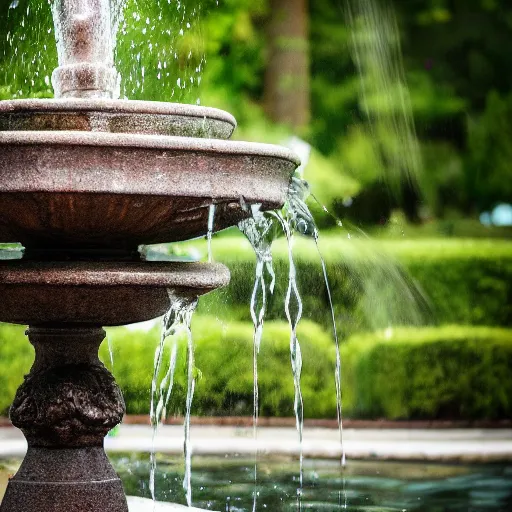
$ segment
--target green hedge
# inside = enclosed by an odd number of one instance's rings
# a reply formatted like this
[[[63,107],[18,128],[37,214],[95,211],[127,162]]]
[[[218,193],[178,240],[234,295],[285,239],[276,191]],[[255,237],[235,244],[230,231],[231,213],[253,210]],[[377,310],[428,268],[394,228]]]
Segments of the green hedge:
[[[361,334],[353,336],[344,347],[345,375],[344,383],[351,415],[364,418],[413,419],[503,419],[512,417],[512,330],[480,327],[444,326],[440,328],[413,329],[409,328],[393,329],[371,334]]]
[[[238,322],[222,323],[214,318],[196,317],[193,323],[193,332],[196,345],[195,361],[199,376],[196,386],[193,413],[197,415],[252,415],[253,405],[252,324]],[[114,355],[114,374],[125,396],[128,412],[132,414],[145,414],[149,411],[150,389],[154,356],[158,338],[157,329],[149,333],[130,332],[125,329],[112,329],[110,333]],[[288,325],[283,322],[269,322],[264,331],[259,360],[261,414],[268,416],[292,416],[294,391],[290,363],[290,334]],[[335,416],[334,349],[330,336],[315,324],[305,321],[300,325],[298,333],[305,361],[302,382],[306,416],[311,418]],[[182,414],[186,395],[186,340],[180,340],[176,378],[170,412]],[[104,361],[110,366],[107,346],[104,342],[101,353]]]
[[[369,334],[354,335],[342,345],[343,379],[343,402],[345,417],[360,418],[419,419],[488,419],[511,418],[512,411],[512,330],[481,327],[444,326],[437,328],[395,328]],[[196,345],[196,365],[199,376],[193,408],[194,415],[252,415],[252,325],[233,321],[227,325],[212,317],[195,317],[193,329]],[[149,406],[154,350],[158,342],[158,329],[148,333],[117,328],[108,330],[114,355],[113,372],[124,394],[128,412],[132,414],[147,414]],[[331,336],[317,325],[304,320],[299,330],[304,362],[302,384],[306,418],[335,418],[334,349]],[[293,416],[293,383],[290,366],[288,325],[282,322],[268,322],[266,327],[259,360],[261,414],[265,416]],[[0,412],[6,413],[16,390],[33,359],[33,350],[23,334],[23,328],[0,324],[0,381],[3,391],[0,401]],[[171,413],[182,415],[185,401],[185,343],[181,340],[178,360],[174,398],[169,409]],[[106,365],[111,368],[106,340],[99,351]]]
[[[321,239],[322,252],[327,263],[337,318],[343,335],[363,331],[371,331],[391,325],[459,324],[512,326],[512,242],[497,240],[454,240],[432,239],[408,241],[385,241],[347,240],[338,235],[328,235]],[[199,306],[202,312],[243,320],[249,319],[249,306],[255,262],[252,250],[241,237],[220,237],[214,244],[214,258],[229,265],[232,275],[232,282],[227,288],[204,298]],[[298,269],[298,280],[304,303],[304,315],[330,329],[330,314],[318,256],[313,241],[297,239],[295,246],[295,258]],[[275,295],[269,300],[268,319],[284,319],[283,303],[287,282],[287,250],[283,240],[279,240],[274,246],[274,260],[278,278]],[[196,242],[195,247],[204,248]]]

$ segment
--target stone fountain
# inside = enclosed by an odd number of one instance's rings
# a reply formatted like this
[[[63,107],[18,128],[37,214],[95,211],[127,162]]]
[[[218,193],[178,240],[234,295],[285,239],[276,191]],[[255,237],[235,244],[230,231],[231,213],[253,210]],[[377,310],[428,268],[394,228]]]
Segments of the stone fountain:
[[[0,321],[29,325],[27,336],[35,348],[35,362],[18,391],[10,412],[11,422],[22,430],[28,442],[28,452],[17,474],[10,480],[0,512],[52,511],[127,512],[127,504],[122,485],[103,451],[103,437],[124,418],[124,401],[112,375],[98,359],[98,348],[106,333],[101,328],[153,319],[166,312],[173,301],[192,299],[229,283],[229,271],[221,264],[142,261],[137,250],[139,245],[183,240],[206,235],[210,205],[215,204],[214,232],[235,224],[247,215],[247,204],[261,204],[263,209],[278,208],[284,203],[291,175],[299,163],[295,155],[280,147],[227,141],[236,125],[231,115],[216,109],[187,105],[118,100],[119,78],[114,63],[117,6],[111,0],[54,0],[53,10],[60,65],[51,76],[56,98],[52,100],[21,100],[0,102],[0,242],[20,242],[25,248],[23,260],[0,261]]]

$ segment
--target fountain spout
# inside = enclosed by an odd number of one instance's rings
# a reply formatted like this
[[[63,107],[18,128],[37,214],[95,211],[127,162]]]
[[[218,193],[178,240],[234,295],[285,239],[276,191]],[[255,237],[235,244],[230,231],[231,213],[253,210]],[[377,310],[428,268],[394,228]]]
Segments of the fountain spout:
[[[119,75],[114,66],[114,53],[117,29],[122,12],[123,0],[53,0],[52,7],[58,54],[59,67],[53,71],[52,82],[56,98],[72,97],[77,98],[119,98]]]

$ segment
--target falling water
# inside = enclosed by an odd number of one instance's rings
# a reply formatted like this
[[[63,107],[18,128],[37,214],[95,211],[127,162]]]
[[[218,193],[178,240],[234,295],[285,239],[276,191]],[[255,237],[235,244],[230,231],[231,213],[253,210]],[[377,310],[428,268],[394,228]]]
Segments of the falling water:
[[[340,434],[340,441],[342,454],[341,461],[343,468],[346,464],[346,456],[343,439],[342,402],[342,393],[341,382],[342,372],[340,346],[332,296],[325,260],[321,252],[319,244],[319,231],[316,225],[313,217],[306,203],[307,196],[311,196],[316,201],[326,213],[334,218],[339,227],[343,226],[342,221],[336,217],[310,192],[309,185],[306,181],[295,177],[292,181],[290,195],[291,198],[292,210],[298,211],[297,216],[302,215],[302,227],[310,226],[305,230],[304,234],[309,234],[313,237],[320,261],[330,309],[336,355],[335,372],[336,400],[336,406],[338,426]]]
[[[304,423],[303,400],[301,386],[302,358],[300,344],[297,335],[297,327],[302,315],[302,302],[298,288],[296,278],[296,269],[293,256],[293,239],[294,231],[291,222],[291,218],[287,214],[286,218],[281,212],[277,212],[276,216],[280,222],[288,242],[289,270],[287,291],[285,299],[285,313],[290,326],[290,346],[291,364],[294,382],[295,395],[294,402],[294,409],[296,420],[296,426],[299,436],[299,443],[300,447],[299,454],[300,461],[299,482],[299,488],[297,492],[299,510],[301,507],[301,500],[303,485],[303,433]],[[290,310],[295,305],[295,311]]]
[[[216,205],[212,203],[209,207],[208,221],[207,234],[207,244],[208,262],[211,263],[213,259],[212,256],[212,247],[211,245],[214,226],[214,221],[215,217]]]
[[[289,262],[289,283],[286,298],[286,313],[292,329],[291,342],[292,366],[296,391],[295,401],[297,425],[300,441],[302,446],[303,413],[302,409],[300,387],[300,373],[302,361],[300,355],[300,347],[296,335],[296,327],[301,315],[302,307],[296,281],[296,271],[293,259],[293,236],[295,231],[304,236],[313,238],[320,260],[330,308],[336,356],[335,371],[336,401],[337,418],[340,436],[340,442],[342,454],[341,461],[344,467],[346,463],[346,458],[343,440],[342,402],[341,375],[342,368],[338,334],[333,302],[326,265],[319,246],[319,231],[312,215],[306,203],[309,192],[309,184],[297,175],[292,178],[289,189],[288,196],[283,215],[278,215],[288,242]],[[292,322],[289,310],[292,296],[294,294],[298,309],[296,318]],[[301,487],[302,485],[302,447],[301,449]]]
[[[260,211],[261,205],[253,205],[251,209],[251,218],[241,221],[237,226],[249,241],[256,255],[256,261],[255,280],[251,297],[250,310],[254,328],[253,337],[253,433],[255,444],[254,479],[255,488],[253,495],[253,512],[256,510],[258,492],[257,487],[257,461],[258,457],[257,442],[257,433],[259,413],[258,357],[260,349],[267,303],[267,287],[265,277],[265,270],[268,274],[270,279],[269,290],[272,295],[275,283],[275,274],[273,269],[271,247],[273,239],[273,217]]]
[[[192,337],[190,328],[192,316],[197,304],[197,300],[177,298],[169,291],[171,307],[163,317],[160,341],[155,351],[154,370],[151,387],[150,420],[153,428],[152,441],[152,448],[150,456],[150,475],[149,486],[152,499],[155,500],[155,483],[156,465],[155,442],[159,426],[167,414],[167,407],[173,390],[178,348],[179,335],[185,333],[188,341],[189,351],[192,344]],[[185,421],[185,446],[186,456],[190,440],[189,431],[190,415],[188,414]],[[163,377],[160,378],[166,355],[168,351],[168,365]],[[193,388],[187,399],[187,413],[192,401]],[[185,479],[190,480],[190,465],[186,464]],[[195,378],[190,370],[190,361],[189,363],[189,382]]]
[[[107,333],[107,342],[109,355],[111,367],[110,370],[112,373],[114,369],[114,359],[112,341],[109,333]]]
[[[57,65],[57,58],[51,13],[48,0],[14,0],[9,5],[8,9],[3,8],[7,18],[6,33],[0,29],[0,58],[2,62],[0,78],[0,99],[19,98],[36,95],[51,97],[51,72]]]
[[[186,317],[185,330],[187,338],[188,360],[188,374],[185,423],[184,422],[185,440],[184,446],[185,456],[185,474],[183,483],[183,487],[186,493],[188,507],[192,506],[191,468],[191,459],[190,426],[191,410],[195,387],[196,378],[195,376],[194,347],[193,339],[190,327],[192,315],[197,305],[197,299],[190,302],[186,312]]]
[[[201,31],[202,14],[206,4],[200,0],[144,2],[140,0],[112,0],[112,18],[119,22],[115,59],[115,66],[121,74],[121,94],[122,98],[190,102],[200,103],[199,92],[206,60],[205,48]],[[12,0],[4,11],[9,19],[8,31],[0,33],[0,58],[4,65],[0,74],[0,99],[31,97],[52,97],[51,75],[58,62],[51,11],[52,6],[57,0]]]

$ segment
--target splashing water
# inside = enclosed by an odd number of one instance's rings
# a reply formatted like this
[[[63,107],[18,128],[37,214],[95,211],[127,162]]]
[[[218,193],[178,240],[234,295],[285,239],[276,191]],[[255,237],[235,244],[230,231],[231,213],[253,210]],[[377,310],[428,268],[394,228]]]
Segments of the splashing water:
[[[252,205],[251,210],[251,218],[241,221],[238,225],[239,229],[246,237],[254,250],[256,258],[255,280],[251,297],[250,310],[254,328],[253,338],[253,436],[255,443],[254,480],[255,489],[253,495],[253,512],[256,511],[258,491],[257,484],[257,463],[258,459],[257,440],[257,433],[259,413],[258,357],[260,349],[267,303],[267,289],[265,277],[265,270],[270,279],[269,290],[273,294],[275,283],[275,274],[273,269],[271,247],[273,239],[273,228],[274,222],[272,217],[260,211],[261,205]]]
[[[173,390],[178,348],[178,338],[180,334],[185,333],[187,337],[189,348],[192,343],[191,326],[192,316],[197,304],[197,300],[177,298],[169,291],[169,296],[171,304],[170,308],[163,318],[160,341],[155,351],[154,370],[151,387],[150,420],[153,428],[152,441],[152,448],[150,456],[150,472],[149,487],[152,498],[155,502],[155,485],[156,463],[155,444],[158,428],[167,415],[167,407]],[[186,441],[188,436],[188,447],[190,442],[189,428],[190,414],[185,421]],[[162,367],[166,358],[166,350],[168,354],[169,363],[162,377]],[[189,380],[194,378],[189,366]],[[189,399],[187,395],[187,410],[189,413]],[[185,450],[187,453],[187,442],[185,442]],[[186,466],[185,478],[187,478],[187,467]],[[188,475],[191,473],[189,465]],[[190,406],[192,401],[190,396]]]
[[[0,76],[0,99],[20,98],[29,96],[52,97],[51,82],[51,75],[53,70],[57,65],[57,56],[50,4],[49,0],[17,0],[12,2],[7,10],[4,7],[4,14],[7,18],[6,32],[0,31],[0,59],[2,63],[2,72]]]
[[[214,221],[215,217],[216,205],[212,203],[209,207],[208,223],[207,234],[207,244],[208,262],[211,263],[213,258],[212,257],[212,238],[214,226]]]
[[[174,1],[157,0],[153,2],[143,2],[139,0],[128,0],[126,14],[120,29],[119,43],[116,55],[116,65],[123,75],[122,96],[137,99],[166,100],[182,102],[186,101],[199,103],[198,90],[202,80],[202,75],[206,60],[203,41],[200,33],[203,4],[200,0]]]
[[[421,153],[413,118],[411,101],[404,69],[400,40],[400,34],[394,9],[389,2],[377,2],[373,0],[346,0],[349,30],[351,31],[351,47],[353,58],[358,69],[361,84],[362,108],[367,118],[381,161],[381,169],[388,185],[398,193],[397,187],[405,181],[416,186],[422,170]]]
[[[120,93],[123,98],[200,103],[199,94],[206,58],[201,23],[205,4],[199,0],[144,2],[140,0],[111,0],[112,18],[119,27],[117,38],[114,33],[115,53],[115,66],[121,75]],[[3,12],[8,16],[9,24],[5,34],[0,31],[0,58],[4,65],[0,74],[0,99],[31,97],[52,97],[51,74],[58,64],[51,10],[52,5],[60,0],[14,0]]]

